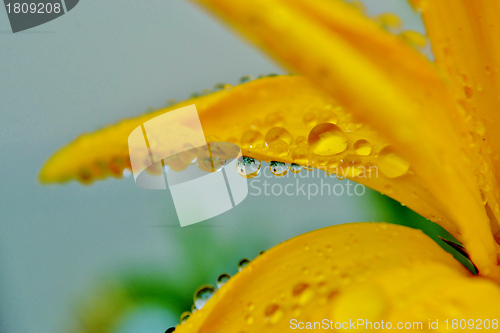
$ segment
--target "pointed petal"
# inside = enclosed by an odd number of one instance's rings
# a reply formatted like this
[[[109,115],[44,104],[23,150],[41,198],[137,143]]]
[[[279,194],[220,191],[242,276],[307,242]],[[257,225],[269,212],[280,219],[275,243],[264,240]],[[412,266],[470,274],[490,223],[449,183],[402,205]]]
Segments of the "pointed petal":
[[[450,218],[460,229],[461,239],[482,274],[496,276],[500,281],[500,269],[498,265],[498,244],[494,241],[488,215],[476,181],[471,176],[474,170],[468,132],[462,112],[449,89],[431,63],[398,38],[384,31],[345,2],[332,0],[259,0],[251,1],[197,0],[203,5],[227,21],[268,53],[287,67],[308,77],[336,98],[354,114],[357,120],[370,124],[386,141],[395,145],[395,151],[408,160],[428,188],[444,208],[444,215],[438,218]]]
[[[463,0],[421,1],[413,0],[413,4],[421,11],[427,28],[427,32],[432,44],[436,62],[447,76],[455,97],[462,105],[467,117],[467,126],[473,147],[473,160],[475,168],[474,172],[478,185],[481,189],[492,221],[492,229],[500,240],[500,228],[497,221],[500,221],[500,199],[499,182],[496,176],[500,171],[500,133],[497,129],[500,125],[500,114],[497,109],[499,101],[498,94],[500,87],[500,24],[498,20],[500,13],[500,4],[494,1],[484,0],[467,1]]]
[[[331,227],[302,235],[281,244],[259,256],[218,290],[203,308],[191,315],[187,322],[177,327],[175,332],[286,332],[299,322],[320,322],[324,319],[340,322],[363,320],[373,322],[390,322],[395,326],[399,322],[420,322],[426,326],[430,318],[442,321],[446,319],[497,318],[500,314],[500,288],[492,282],[483,278],[475,277],[419,230],[382,223],[356,223]]]

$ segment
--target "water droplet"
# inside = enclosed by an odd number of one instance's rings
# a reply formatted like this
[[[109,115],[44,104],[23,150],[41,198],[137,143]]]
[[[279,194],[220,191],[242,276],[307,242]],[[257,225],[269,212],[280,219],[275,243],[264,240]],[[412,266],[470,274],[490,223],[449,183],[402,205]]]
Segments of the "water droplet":
[[[275,324],[282,318],[284,313],[282,309],[279,305],[275,304],[271,304],[265,309],[265,313],[266,319],[269,323],[274,324]]]
[[[250,75],[245,75],[247,76],[242,76],[239,80],[240,83],[245,83],[250,81],[254,78]]]
[[[469,99],[473,97],[473,88],[470,86],[464,86],[464,91],[467,98]]]
[[[323,123],[314,127],[309,134],[308,138],[308,142],[313,152],[318,155],[328,156],[333,155],[339,154],[347,149],[347,138],[339,127],[333,124],[329,123]]]
[[[261,169],[261,162],[258,160],[248,157],[244,156],[239,159],[238,160],[236,165],[238,173],[242,176],[249,179],[252,178],[256,177],[259,173]]]
[[[248,325],[252,325],[253,324],[255,320],[253,316],[249,315],[247,316],[246,317],[246,322]]]
[[[238,269],[239,273],[244,268],[250,263],[250,260],[245,258],[245,259],[240,260],[240,262],[238,264]]]
[[[314,296],[314,291],[308,284],[304,283],[299,283],[294,287],[292,291],[292,295],[298,299],[298,304],[303,305],[309,302]]]
[[[255,305],[253,303],[249,303],[248,306],[247,305],[249,311],[253,311],[255,309]]]
[[[289,148],[288,144],[284,141],[280,139],[276,140],[275,140],[269,145],[271,152],[272,152],[276,155],[282,157],[287,156],[289,152]]]
[[[275,126],[281,125],[284,123],[284,119],[283,115],[279,112],[274,112],[276,113],[272,113],[266,116],[266,120],[265,121],[266,125],[270,127]]]
[[[377,163],[381,173],[389,178],[394,178],[399,177],[407,173],[410,165],[409,161],[400,156],[391,146],[387,146],[381,150],[377,158]]]
[[[297,145],[302,145],[307,144],[307,138],[306,138],[303,136],[298,136],[297,138],[296,136],[295,143]]]
[[[392,13],[383,13],[378,15],[374,18],[376,22],[380,24],[383,28],[393,30],[398,30],[402,28],[403,24],[403,23],[400,17]]]
[[[356,141],[353,147],[355,151],[358,155],[365,156],[371,155],[370,154],[372,150],[371,144],[366,140],[362,139],[357,141]]]
[[[167,333],[171,333],[175,331],[175,327],[171,327],[169,328],[164,332]]]
[[[270,146],[270,144],[274,141],[279,139],[282,140],[288,144],[292,143],[292,137],[290,133],[285,129],[281,127],[274,127],[267,132],[265,139],[267,145]]]
[[[302,171],[302,167],[300,165],[296,164],[291,164],[290,169],[290,171],[294,173],[295,174],[297,174],[301,172]]]
[[[293,161],[297,164],[306,165],[310,164],[310,153],[308,147],[304,146],[301,146],[294,149],[291,154]]]
[[[336,114],[333,112],[329,110],[323,110],[319,112],[317,123],[331,123],[335,124],[338,122],[338,118]]]
[[[229,282],[230,276],[231,275],[224,273],[220,275],[217,280],[217,288],[221,288],[228,280]]]
[[[186,311],[182,313],[180,317],[180,322],[181,324],[187,321],[187,320],[190,316],[192,313],[190,311]]]
[[[429,42],[427,38],[422,34],[419,32],[411,30],[406,30],[408,31],[403,31],[400,35],[404,40],[408,42],[413,46],[418,49],[422,49],[426,48]]]
[[[271,173],[277,177],[281,177],[287,174],[290,168],[288,164],[281,162],[275,161],[271,161],[269,165],[270,167]]]
[[[342,157],[341,161],[344,165],[351,166],[360,165],[362,162],[361,158],[358,156],[353,154],[349,154],[343,157]]]
[[[201,310],[203,307],[213,295],[215,293],[216,289],[211,285],[204,285],[200,287],[199,287],[195,293],[194,296],[194,303],[195,305],[197,310]]]
[[[242,147],[249,148],[255,147],[256,144],[262,143],[263,139],[263,137],[261,133],[255,130],[249,130],[244,133],[243,134],[240,140]]]
[[[132,173],[130,169],[126,168],[124,169],[123,170],[122,175],[125,179],[126,178],[130,177]]]
[[[307,113],[303,116],[303,121],[306,126],[312,126],[316,124],[317,120],[317,115],[313,112],[311,111]]]

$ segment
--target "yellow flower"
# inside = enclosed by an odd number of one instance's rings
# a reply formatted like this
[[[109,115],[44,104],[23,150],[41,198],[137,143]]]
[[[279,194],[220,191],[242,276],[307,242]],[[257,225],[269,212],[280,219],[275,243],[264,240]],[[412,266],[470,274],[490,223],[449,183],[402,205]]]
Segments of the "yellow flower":
[[[196,311],[176,332],[287,332],[294,323],[318,322],[327,319],[337,322],[361,319],[373,322],[422,322],[425,328],[430,320],[440,320],[440,330],[445,328],[444,320],[464,319],[473,319],[476,327],[500,319],[500,287],[499,246],[500,188],[498,183],[500,148],[498,101],[500,60],[500,4],[487,0],[413,0],[413,5],[422,13],[436,60],[432,63],[414,48],[425,43],[413,31],[395,35],[383,28],[400,24],[394,16],[379,17],[376,21],[368,18],[352,5],[338,0],[198,0],[202,5],[222,18],[287,68],[303,76],[280,76],[263,78],[233,87],[225,86],[219,91],[135,118],[81,137],[52,156],[41,170],[40,181],[48,183],[76,179],[85,183],[112,175],[119,176],[128,164],[127,136],[133,129],[148,119],[185,105],[196,104],[205,133],[210,141],[227,141],[239,144],[245,155],[261,160],[270,160],[324,168],[327,172],[338,172],[338,166],[377,166],[379,177],[364,177],[354,171],[346,176],[388,195],[442,226],[460,241],[478,270],[478,276],[474,276],[420,231],[381,223],[358,223],[326,228],[294,238],[262,254],[221,288],[200,311]]]

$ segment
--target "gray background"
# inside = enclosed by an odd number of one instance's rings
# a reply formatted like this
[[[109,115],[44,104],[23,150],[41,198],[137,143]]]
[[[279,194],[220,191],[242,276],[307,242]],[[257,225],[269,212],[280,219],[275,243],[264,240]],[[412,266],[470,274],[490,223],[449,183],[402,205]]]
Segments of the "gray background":
[[[4,7],[0,11],[0,166],[0,333],[33,332],[44,333],[64,331],[75,317],[75,305],[98,284],[99,276],[123,267],[132,266],[145,271],[156,270],[192,285],[193,290],[200,281],[195,274],[201,270],[210,270],[210,276],[235,265],[241,257],[255,257],[259,251],[295,235],[324,226],[353,221],[378,220],[384,218],[383,212],[376,212],[370,204],[370,194],[363,197],[317,197],[309,201],[301,197],[249,197],[236,208],[205,223],[205,227],[179,228],[169,191],[147,191],[136,187],[132,179],[118,180],[111,179],[88,187],[73,183],[62,186],[43,187],[37,184],[36,176],[45,159],[58,148],[80,134],[140,113],[150,106],[160,107],[170,98],[183,99],[220,81],[235,83],[241,75],[281,72],[275,65],[192,4],[183,1],[83,0],[69,13],[53,21],[25,32],[12,34]],[[155,316],[149,312],[124,321],[120,332],[161,332],[179,319],[164,313]],[[404,16],[406,27],[421,30],[420,20],[401,0],[369,1],[371,13],[392,9]],[[195,248],[199,255],[198,262],[187,261],[179,242]]]

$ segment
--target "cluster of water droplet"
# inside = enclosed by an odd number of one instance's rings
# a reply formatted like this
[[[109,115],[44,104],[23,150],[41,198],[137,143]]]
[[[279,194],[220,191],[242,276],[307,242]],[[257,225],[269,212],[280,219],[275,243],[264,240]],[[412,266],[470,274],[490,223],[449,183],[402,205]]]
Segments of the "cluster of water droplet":
[[[194,303],[192,306],[190,311],[186,311],[181,314],[180,319],[180,323],[182,324],[195,312],[202,309],[209,300],[216,292],[218,289],[222,288],[223,285],[228,282],[231,277],[228,273],[224,273],[218,276],[215,286],[208,284],[200,286],[194,293],[193,298]],[[242,271],[250,262],[250,260],[245,258],[239,261],[238,266],[238,272]],[[170,328],[164,333],[168,333],[175,331],[175,327]]]

